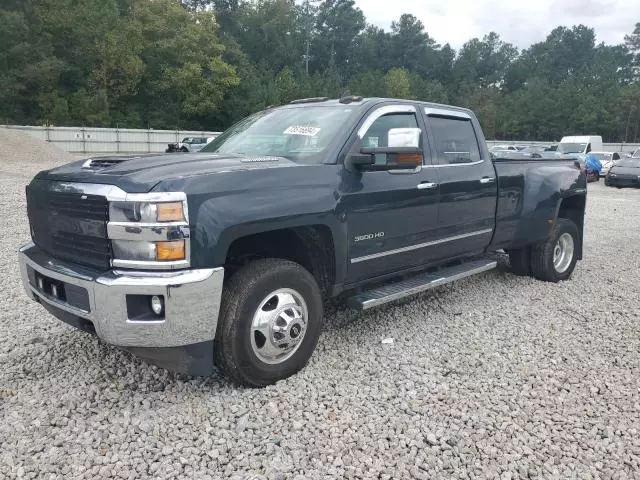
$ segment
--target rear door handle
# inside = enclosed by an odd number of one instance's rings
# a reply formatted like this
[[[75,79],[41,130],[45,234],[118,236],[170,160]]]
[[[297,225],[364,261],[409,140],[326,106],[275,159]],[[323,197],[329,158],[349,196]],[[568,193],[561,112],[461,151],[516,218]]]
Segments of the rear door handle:
[[[416,186],[420,190],[426,190],[433,189],[438,187],[438,184],[436,183],[426,182],[422,182]]]
[[[480,183],[483,184],[489,184],[494,182],[495,180],[495,178],[493,177],[484,177],[480,179]]]

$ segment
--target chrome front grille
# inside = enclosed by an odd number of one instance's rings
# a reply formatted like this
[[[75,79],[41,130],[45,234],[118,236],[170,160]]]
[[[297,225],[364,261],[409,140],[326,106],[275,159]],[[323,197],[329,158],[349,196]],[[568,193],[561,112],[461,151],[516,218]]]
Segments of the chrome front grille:
[[[33,242],[55,258],[103,270],[110,269],[112,256],[111,246],[107,236],[107,225],[109,213],[107,199],[102,196],[70,192],[53,192],[39,186],[38,188],[27,187],[27,206]]]

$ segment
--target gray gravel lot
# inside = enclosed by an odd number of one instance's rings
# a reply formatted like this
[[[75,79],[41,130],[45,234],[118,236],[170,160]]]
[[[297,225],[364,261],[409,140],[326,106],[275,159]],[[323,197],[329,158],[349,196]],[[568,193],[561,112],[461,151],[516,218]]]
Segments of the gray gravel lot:
[[[308,368],[295,377],[263,390],[238,389],[219,376],[195,379],[168,373],[57,322],[35,303],[27,300],[19,283],[16,251],[28,238],[23,188],[36,171],[59,160],[55,154],[37,164],[38,156],[0,160],[0,189],[5,227],[0,232],[0,478],[88,479],[103,478],[285,479],[322,478],[640,478],[640,273],[640,192],[589,185],[585,260],[579,264],[572,280],[561,284],[547,284],[497,271],[451,285],[407,301],[362,314],[343,308],[329,308],[322,338]],[[394,344],[380,344],[385,337],[394,337]]]

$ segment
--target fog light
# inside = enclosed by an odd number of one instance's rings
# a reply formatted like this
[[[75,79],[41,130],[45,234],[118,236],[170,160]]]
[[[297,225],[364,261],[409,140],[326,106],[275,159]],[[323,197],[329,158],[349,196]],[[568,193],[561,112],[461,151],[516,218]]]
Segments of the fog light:
[[[153,312],[157,315],[161,315],[163,311],[163,304],[162,299],[158,296],[152,296],[151,299],[151,308]]]

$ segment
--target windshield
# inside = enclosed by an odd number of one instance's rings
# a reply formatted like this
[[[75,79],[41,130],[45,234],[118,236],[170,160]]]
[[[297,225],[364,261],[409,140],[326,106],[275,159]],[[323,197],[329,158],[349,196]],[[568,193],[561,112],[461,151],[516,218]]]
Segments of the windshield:
[[[614,165],[618,167],[636,168],[640,168],[640,158],[630,158],[628,159],[623,159],[619,161]]]
[[[341,134],[350,118],[359,108],[341,105],[339,106],[307,106],[263,111],[246,118],[230,128],[206,146],[202,151],[229,154],[239,154],[253,156],[278,156],[302,163],[322,163],[323,154],[337,135]]]
[[[598,160],[603,161],[607,161],[611,160],[612,155],[611,154],[601,153],[592,153],[591,155],[595,156]]]
[[[587,143],[561,143],[558,147],[558,151],[562,153],[583,153],[587,147]]]

